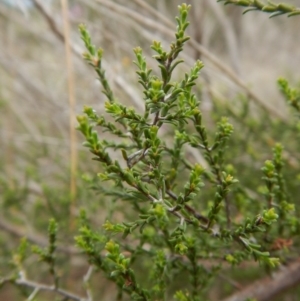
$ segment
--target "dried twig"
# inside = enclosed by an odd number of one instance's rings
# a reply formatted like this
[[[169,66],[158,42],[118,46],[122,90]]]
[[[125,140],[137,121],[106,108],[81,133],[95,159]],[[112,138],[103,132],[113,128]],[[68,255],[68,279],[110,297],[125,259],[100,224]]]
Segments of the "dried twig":
[[[34,289],[36,291],[50,291],[60,295],[64,297],[69,300],[81,301],[85,301],[86,299],[72,293],[63,289],[59,288],[55,288],[55,286],[51,286],[39,283],[22,278],[14,281],[17,285],[26,286],[26,287]]]
[[[90,284],[90,281],[94,270],[93,266],[89,266],[87,273],[84,275],[83,280],[85,289],[88,297],[88,301],[93,301],[93,296]]]
[[[269,276],[260,280],[256,281],[247,287],[224,299],[221,301],[244,301],[248,298],[252,298],[258,301],[265,301],[272,300],[276,296],[284,291],[293,287],[300,284],[300,257],[297,260],[287,266],[282,266],[282,269],[276,273],[271,277]]]
[[[224,32],[224,35],[231,63],[233,67],[237,74],[241,74],[239,58],[240,57],[238,49],[238,43],[232,25],[228,19],[228,18],[224,12],[225,11],[221,9],[221,7],[216,1],[206,0],[206,3],[210,8],[215,15],[216,16],[216,20],[218,21],[220,25],[220,29]]]
[[[54,19],[51,16],[50,12],[48,12],[44,5],[39,1],[41,0],[33,0],[33,2],[38,10],[43,16],[46,20],[50,27],[51,31],[53,31],[58,38],[63,42],[64,42],[64,37],[63,33],[59,30]]]

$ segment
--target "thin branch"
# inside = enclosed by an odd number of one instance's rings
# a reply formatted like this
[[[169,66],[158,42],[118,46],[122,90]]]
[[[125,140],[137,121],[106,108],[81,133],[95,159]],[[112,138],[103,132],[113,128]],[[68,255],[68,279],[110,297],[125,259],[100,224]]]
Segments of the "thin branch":
[[[27,297],[26,301],[33,301],[35,299],[39,292],[39,289],[37,288],[35,288],[28,298]]]
[[[41,0],[33,0],[33,2],[38,10],[46,20],[50,28],[61,41],[64,42],[64,36],[62,32],[61,32],[56,24],[55,20],[53,19],[51,15],[42,4],[40,1]]]
[[[89,266],[87,273],[84,275],[83,280],[84,286],[88,297],[88,301],[93,301],[93,297],[92,290],[90,284],[90,280],[92,276],[94,270],[93,266]]]
[[[220,2],[226,2],[223,4],[232,4],[244,7],[248,7],[243,13],[245,14],[246,12],[251,11],[260,11],[270,13],[270,18],[273,17],[285,14],[289,17],[297,15],[300,15],[300,8],[290,5],[286,3],[279,3],[277,4],[270,1],[263,2],[255,0],[218,0]]]
[[[207,223],[209,222],[208,218],[199,213],[193,208],[190,206],[186,204],[185,203],[184,207],[188,212],[192,214],[195,218],[203,222]],[[173,191],[169,190],[166,190],[167,194],[174,200],[177,200],[178,197],[177,196]]]
[[[81,297],[63,289],[57,288],[56,288],[53,286],[51,286],[43,284],[28,280],[24,279],[18,279],[13,282],[14,283],[18,285],[25,286],[34,289],[36,292],[36,290],[43,291],[50,291],[58,294],[68,299],[70,299],[76,301],[87,301],[85,298]]]
[[[220,25],[220,29],[223,31],[228,50],[229,55],[231,63],[233,67],[237,74],[241,74],[240,65],[240,55],[238,49],[238,44],[235,32],[228,18],[224,12],[225,11],[221,9],[221,6],[217,4],[217,2],[209,0],[206,0],[206,3],[210,8],[215,15],[216,19],[219,23]]]

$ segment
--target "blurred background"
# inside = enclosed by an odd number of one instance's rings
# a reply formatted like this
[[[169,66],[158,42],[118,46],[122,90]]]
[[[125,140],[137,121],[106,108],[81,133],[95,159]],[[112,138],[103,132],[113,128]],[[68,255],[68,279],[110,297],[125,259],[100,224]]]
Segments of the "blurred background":
[[[68,69],[66,63],[65,47],[62,37],[64,33],[62,12],[60,1],[54,0],[33,1],[27,0],[0,0],[1,41],[0,63],[1,139],[1,156],[7,177],[20,178],[20,172],[32,160],[36,162],[44,177],[51,178],[51,174],[64,165],[68,166],[69,138]],[[247,88],[270,106],[274,106],[280,114],[284,113],[285,107],[276,86],[276,80],[280,75],[296,81],[293,76],[298,73],[300,59],[299,44],[299,34],[300,18],[286,18],[285,16],[269,19],[267,14],[252,12],[242,16],[242,9],[231,5],[226,6],[213,0],[189,1],[193,7],[190,18],[191,24],[188,31],[193,40],[202,46],[208,54],[217,58],[219,64],[213,63],[211,59],[196,49],[195,44],[188,43],[183,56],[186,69],[192,65],[196,59],[201,59],[205,65],[202,78],[209,93],[225,98],[248,92],[232,78],[244,83]],[[84,104],[89,104],[99,111],[103,106],[104,99],[100,92],[101,88],[93,73],[80,56],[83,51],[83,46],[78,33],[78,24],[82,23],[86,24],[97,46],[101,46],[104,50],[105,65],[109,79],[118,96],[136,107],[143,108],[141,92],[136,82],[132,47],[141,46],[150,66],[154,68],[156,63],[151,57],[153,53],[149,46],[153,40],[161,40],[166,47],[173,39],[177,6],[181,1],[149,1],[135,0],[129,1],[73,0],[69,1],[68,15],[71,27],[70,37],[72,46],[73,75],[76,103],[76,113],[80,113]],[[300,0],[290,0],[291,4],[300,5]],[[208,99],[206,108],[210,109]],[[224,72],[223,67],[231,73]]]
[[[71,118],[76,114],[81,114],[84,105],[90,105],[99,112],[103,111],[105,98],[101,93],[101,87],[94,73],[81,57],[84,48],[79,36],[78,25],[83,22],[90,31],[94,44],[104,49],[104,66],[112,88],[121,101],[139,110],[143,110],[143,95],[136,81],[133,48],[137,46],[142,47],[150,67],[159,72],[150,47],[153,40],[160,40],[166,48],[174,38],[178,0],[70,0],[67,11],[70,28],[69,36],[72,66],[67,64],[64,35],[65,21],[60,0],[0,0],[0,185],[1,201],[0,224],[0,239],[3,254],[0,260],[4,261],[12,248],[16,246],[18,238],[26,234],[36,242],[45,243],[44,233],[47,226],[48,215],[53,215],[62,220],[63,227],[71,227],[69,221],[64,223],[64,216],[69,213],[70,160],[71,139],[78,153],[79,161],[76,171],[76,204],[84,205],[92,199],[83,182],[98,169],[80,143],[84,140],[79,134],[76,140],[70,137],[70,92],[74,107]],[[226,6],[213,0],[191,0],[186,2],[192,5],[188,34],[192,37],[181,56],[185,61],[174,76],[179,76],[190,68],[198,58],[206,64],[198,82],[201,88],[203,110],[209,112],[214,109],[211,99],[217,99],[235,107],[236,102],[231,100],[243,95],[252,97],[257,106],[267,108],[268,113],[284,120],[288,118],[288,110],[277,88],[276,81],[281,75],[295,84],[299,79],[299,65],[300,61],[299,40],[300,17],[289,18],[282,16],[271,19],[264,13],[252,12],[242,15],[243,9],[230,5]],[[290,4],[300,6],[300,0],[288,0]],[[7,291],[2,291],[2,301]],[[96,210],[91,204],[89,210]],[[95,217],[95,223],[102,224]]]

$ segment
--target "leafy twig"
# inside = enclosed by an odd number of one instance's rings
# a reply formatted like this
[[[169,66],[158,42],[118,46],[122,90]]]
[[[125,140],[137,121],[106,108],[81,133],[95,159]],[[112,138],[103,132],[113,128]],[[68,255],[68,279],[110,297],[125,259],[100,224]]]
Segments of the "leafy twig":
[[[293,16],[298,15],[300,14],[300,8],[284,3],[281,3],[277,4],[270,1],[267,3],[257,0],[218,0],[218,2],[224,2],[225,6],[227,4],[234,4],[238,6],[247,7],[249,7],[243,12],[244,14],[250,11],[260,11],[268,13],[271,13],[270,18],[281,15],[285,14],[289,17]]]

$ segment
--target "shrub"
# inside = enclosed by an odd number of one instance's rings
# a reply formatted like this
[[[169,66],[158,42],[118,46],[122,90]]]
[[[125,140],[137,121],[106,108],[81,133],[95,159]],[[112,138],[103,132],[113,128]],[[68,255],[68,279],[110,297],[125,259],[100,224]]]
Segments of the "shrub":
[[[183,4],[179,8],[175,40],[166,51],[157,40],[151,46],[160,71],[156,74],[148,67],[141,48],[134,49],[138,80],[144,94],[144,112],[139,112],[134,108],[124,105],[116,99],[107,79],[102,64],[103,51],[95,47],[85,26],[81,25],[79,29],[87,51],[83,56],[97,73],[107,99],[105,104],[106,116],[99,116],[92,107],[84,107],[84,114],[77,117],[79,130],[85,137],[84,146],[88,148],[101,169],[96,179],[87,179],[95,191],[100,193],[106,204],[107,216],[102,229],[96,229],[85,211],[81,209],[79,233],[75,237],[76,244],[85,254],[90,265],[115,284],[117,299],[128,298],[134,300],[168,300],[172,298],[180,301],[213,299],[212,290],[219,286],[217,297],[221,298],[234,289],[225,284],[239,270],[238,277],[246,279],[251,278],[251,269],[257,275],[270,273],[281,264],[297,257],[299,222],[295,212],[296,196],[299,183],[297,140],[289,140],[299,134],[299,122],[274,119],[264,108],[250,108],[251,99],[244,97],[236,98],[237,106],[233,107],[214,99],[214,110],[211,117],[204,115],[201,109],[201,89],[193,89],[204,64],[198,60],[188,73],[182,74],[180,67],[180,54],[189,38],[185,32],[189,24],[187,19],[190,6]],[[56,220],[51,219],[48,228],[49,246],[45,248],[34,246],[30,249],[43,261],[47,263],[53,279],[53,286],[47,286],[27,280],[22,263],[27,259],[28,242],[24,239],[14,257],[14,264],[18,273],[3,280],[2,284],[8,282],[38,290],[52,290],[66,299],[83,300],[78,296],[60,288],[55,252],[58,227]],[[271,12],[273,16],[284,13],[295,14],[289,6],[270,4],[269,11],[259,1],[226,1],[226,2]],[[285,79],[279,79],[278,84],[289,104],[299,114],[300,91],[291,87]],[[242,300],[253,297],[266,301],[252,289]],[[86,280],[87,300],[92,300],[90,286]],[[234,269],[230,270],[228,266],[248,268],[250,272]],[[190,154],[196,150],[196,158]],[[174,70],[180,70],[175,77]]]

